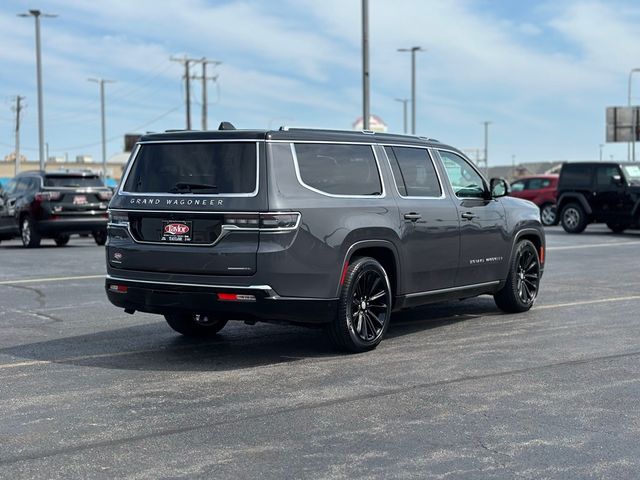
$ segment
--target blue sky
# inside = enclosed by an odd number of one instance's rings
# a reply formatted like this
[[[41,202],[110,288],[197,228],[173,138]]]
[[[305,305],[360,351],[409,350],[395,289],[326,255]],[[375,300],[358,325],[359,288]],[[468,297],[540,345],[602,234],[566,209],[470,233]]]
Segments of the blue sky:
[[[348,129],[361,112],[360,0],[209,0],[137,0],[81,1],[41,0],[38,4],[15,0],[3,0],[0,11],[0,159],[13,150],[12,96],[26,96],[22,135],[23,152],[31,159],[37,159],[37,122],[33,20],[15,16],[34,7],[60,16],[42,21],[45,129],[50,155],[90,154],[100,159],[99,86],[86,80],[89,76],[116,80],[107,86],[107,156],[123,151],[123,134],[185,127],[184,96],[181,66],[168,60],[171,55],[187,55],[221,61],[217,85],[209,83],[209,127],[227,119],[240,128],[275,128],[281,124]],[[384,119],[392,132],[402,132],[402,105],[393,99],[410,95],[409,55],[395,52],[397,48],[419,45],[428,50],[418,55],[417,132],[463,148],[483,147],[482,121],[491,120],[489,158],[491,164],[508,164],[514,154],[517,162],[596,159],[604,138],[606,105],[626,105],[628,70],[640,66],[640,5],[633,1],[370,0],[371,60],[371,111]],[[626,159],[626,144],[604,146],[604,158]],[[193,87],[193,126],[200,128],[200,84]],[[634,81],[635,102],[640,104],[640,74]]]

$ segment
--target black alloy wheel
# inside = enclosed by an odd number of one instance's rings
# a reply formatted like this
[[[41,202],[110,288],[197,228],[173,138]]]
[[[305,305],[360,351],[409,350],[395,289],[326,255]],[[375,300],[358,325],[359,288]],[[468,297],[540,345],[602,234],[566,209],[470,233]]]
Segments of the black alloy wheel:
[[[494,295],[494,299],[498,307],[504,311],[512,313],[523,312],[529,310],[533,305],[537,297],[539,289],[541,270],[541,266],[538,252],[534,244],[526,239],[517,244],[507,279],[503,288]]]
[[[183,313],[164,314],[165,319],[171,328],[177,332],[189,337],[204,338],[217,334],[227,323],[229,319],[214,316],[209,314]]]
[[[391,312],[392,296],[388,277],[382,265],[373,258],[363,257],[355,260],[349,265],[342,288],[339,301],[338,316],[329,329],[333,341],[341,349],[353,352],[362,352],[373,349],[379,344],[388,328]]]

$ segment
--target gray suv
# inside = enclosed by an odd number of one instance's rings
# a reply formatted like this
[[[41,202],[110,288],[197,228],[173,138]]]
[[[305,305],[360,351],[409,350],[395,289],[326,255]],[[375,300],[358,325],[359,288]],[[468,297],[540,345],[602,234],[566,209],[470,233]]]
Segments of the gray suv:
[[[530,309],[537,296],[544,265],[545,237],[536,205],[508,196],[508,183],[498,178],[488,184],[475,167],[460,151],[432,139],[379,133],[285,128],[275,131],[236,130],[225,122],[219,131],[152,133],[141,138],[129,162],[121,182],[109,206],[106,291],[110,302],[130,313],[138,311],[162,314],[173,329],[186,336],[215,335],[231,319],[325,326],[334,342],[342,349],[358,352],[376,348],[387,330],[392,312],[433,302],[491,294],[502,311],[521,312]]]

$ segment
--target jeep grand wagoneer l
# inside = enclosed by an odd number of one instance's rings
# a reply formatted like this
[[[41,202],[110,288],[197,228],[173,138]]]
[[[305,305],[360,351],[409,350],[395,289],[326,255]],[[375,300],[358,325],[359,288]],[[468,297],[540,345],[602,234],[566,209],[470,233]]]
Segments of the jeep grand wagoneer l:
[[[244,131],[227,128],[218,131],[151,134],[141,137],[109,208],[106,293],[112,303],[130,313],[138,311],[162,314],[173,329],[185,335],[203,336],[217,333],[231,319],[325,325],[335,343],[344,350],[363,351],[376,347],[386,332],[393,311],[437,301],[492,294],[499,308],[513,313],[529,310],[537,296],[544,263],[545,236],[535,204],[506,196],[508,185],[502,180],[488,182],[459,150],[427,138],[376,133],[282,128],[277,131]]]

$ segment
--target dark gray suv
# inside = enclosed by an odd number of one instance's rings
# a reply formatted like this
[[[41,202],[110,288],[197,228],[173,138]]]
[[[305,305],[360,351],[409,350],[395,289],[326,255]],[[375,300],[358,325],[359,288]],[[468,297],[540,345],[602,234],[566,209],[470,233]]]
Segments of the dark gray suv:
[[[529,202],[505,196],[509,187],[503,179],[488,183],[459,150],[427,138],[376,133],[282,128],[277,131],[244,131],[227,128],[210,132],[171,132],[142,136],[109,207],[106,292],[111,302],[129,313],[138,311],[162,314],[173,329],[185,335],[202,336],[215,334],[231,319],[324,325],[337,346],[354,352],[375,348],[386,332],[393,311],[439,301],[492,294],[499,308],[513,313],[529,310],[536,298],[544,265],[545,238],[537,207]]]

